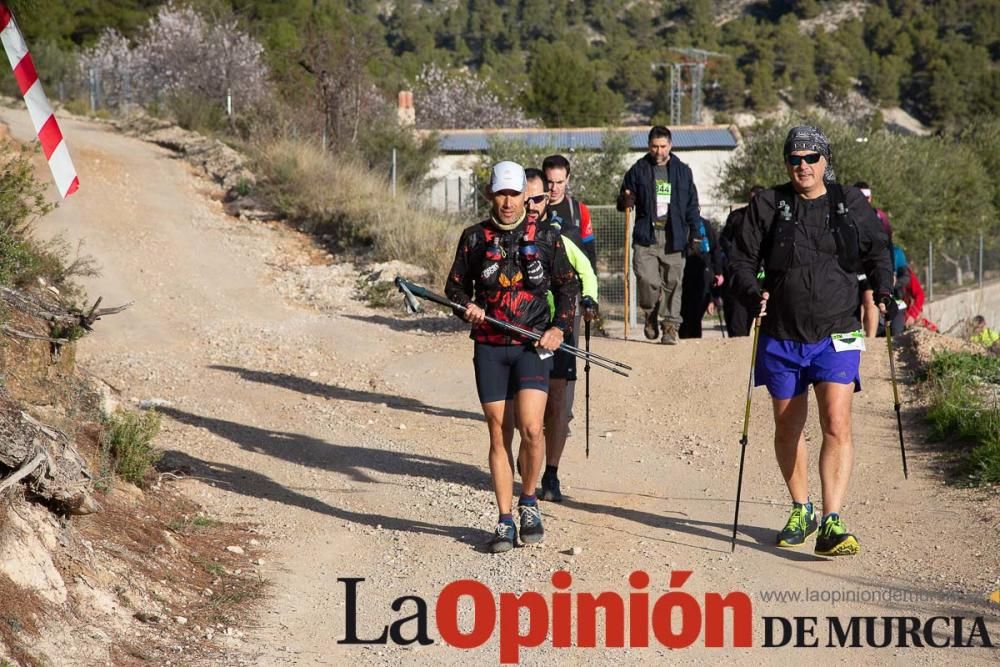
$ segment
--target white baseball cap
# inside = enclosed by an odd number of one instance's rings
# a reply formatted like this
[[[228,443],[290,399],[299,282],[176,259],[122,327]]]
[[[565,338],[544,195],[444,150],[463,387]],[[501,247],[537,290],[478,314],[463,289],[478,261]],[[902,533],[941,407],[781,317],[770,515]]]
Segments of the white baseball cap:
[[[490,191],[494,193],[506,190],[522,193],[524,191],[526,184],[525,172],[522,166],[512,161],[501,161],[493,166],[491,174],[490,185]]]

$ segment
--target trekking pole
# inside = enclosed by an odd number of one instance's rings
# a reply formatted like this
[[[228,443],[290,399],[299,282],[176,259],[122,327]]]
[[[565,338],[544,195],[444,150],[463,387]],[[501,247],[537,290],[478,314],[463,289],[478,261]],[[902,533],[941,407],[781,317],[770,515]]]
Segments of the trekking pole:
[[[722,308],[718,307],[716,308],[719,320],[721,332],[722,332],[722,337],[726,339],[726,328],[723,317]]]
[[[746,448],[748,443],[748,433],[754,372],[756,357],[760,324],[759,315],[754,322],[754,330],[752,346],[750,372],[749,377],[742,435],[740,442],[741,446],[741,452],[735,510],[732,540],[731,545],[731,553],[735,551],[743,473]]]
[[[420,297],[462,312],[466,311],[466,307],[451,301],[401,277],[397,276],[394,282],[397,287],[404,295],[404,299],[407,309],[415,312],[421,310],[415,297]],[[579,358],[591,361],[598,366],[625,377],[630,377],[619,368],[633,370],[629,365],[592,354],[588,354],[576,347],[563,343],[557,348]],[[486,321],[503,330],[509,331],[536,341],[541,340],[542,334],[489,316],[485,316]]]
[[[404,299],[407,309],[413,312],[420,311],[419,303],[415,300],[414,296],[418,296],[452,308],[464,311],[464,307],[398,276],[395,283],[404,294]],[[627,370],[633,370],[631,366],[594,353],[587,353],[580,349],[565,343],[559,348],[582,359],[586,354],[600,366],[606,368],[607,366],[596,362],[603,362]],[[499,327],[536,340],[541,339],[542,335],[514,324],[486,316],[486,320]]]
[[[628,340],[629,322],[630,318],[629,307],[630,257],[630,238],[629,234],[630,218],[630,213],[631,209],[627,208],[624,210],[625,216],[624,267],[624,340]]]
[[[904,475],[904,479],[908,479],[908,469],[907,465],[900,409],[900,402],[896,378],[893,350],[892,341],[891,329],[887,326],[885,331],[888,349],[891,378],[894,400],[894,407],[897,422]]]
[[[590,414],[590,357],[591,323],[589,320],[585,320],[585,345],[588,356],[585,361],[585,441],[586,457],[589,458]]]

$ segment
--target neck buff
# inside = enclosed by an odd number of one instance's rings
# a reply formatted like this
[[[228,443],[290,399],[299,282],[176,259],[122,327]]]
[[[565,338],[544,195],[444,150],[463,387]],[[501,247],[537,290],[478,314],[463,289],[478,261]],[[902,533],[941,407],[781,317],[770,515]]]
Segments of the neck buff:
[[[510,231],[514,229],[523,222],[526,216],[526,209],[523,210],[521,215],[515,222],[508,224],[504,224],[496,217],[495,213],[491,210],[490,217],[493,224],[499,229],[503,231]]]

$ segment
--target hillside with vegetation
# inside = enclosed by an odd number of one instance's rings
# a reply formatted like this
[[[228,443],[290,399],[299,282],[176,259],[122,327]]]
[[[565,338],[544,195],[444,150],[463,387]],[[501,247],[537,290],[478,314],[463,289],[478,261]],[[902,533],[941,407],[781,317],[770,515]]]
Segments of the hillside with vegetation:
[[[405,255],[434,270],[455,226],[432,213],[420,228],[436,230],[409,249],[398,246],[410,234],[384,233],[386,216],[371,206],[386,191],[394,154],[401,199],[412,200],[421,189],[437,146],[434,129],[469,127],[594,126],[664,122],[669,118],[670,67],[698,49],[708,54],[702,90],[707,120],[764,119],[763,123],[742,126],[743,146],[727,167],[722,192],[704,196],[740,202],[751,183],[780,180],[780,129],[804,118],[817,118],[835,141],[841,180],[877,182],[877,203],[891,213],[898,240],[923,253],[932,241],[950,266],[967,268],[981,235],[996,237],[1000,188],[990,174],[1000,150],[1000,68],[1000,3],[988,0],[825,2],[814,0],[641,0],[634,2],[543,0],[422,2],[222,0],[92,2],[88,0],[25,0],[13,3],[48,91],[73,111],[125,116],[139,108],[220,138],[248,154],[259,179],[230,188],[230,198],[255,197],[300,226],[351,244],[374,245],[379,260]],[[611,142],[600,159],[577,172],[575,188],[592,203],[610,203],[617,189],[622,148]],[[935,138],[901,137],[885,132],[880,109],[900,106],[935,130]],[[414,89],[417,127],[432,131],[415,134],[399,124],[395,96],[401,89]],[[544,147],[493,145],[486,156],[515,155],[534,162]],[[687,106],[694,95],[685,77],[682,101]],[[418,227],[397,216],[388,216],[405,230]],[[366,202],[348,192],[372,192]]]
[[[641,0],[636,2],[549,0],[459,0],[445,3],[410,0],[382,3],[360,1],[193,0],[183,3],[220,20],[232,19],[260,41],[275,84],[288,101],[303,103],[321,88],[323,75],[345,75],[307,62],[321,51],[337,69],[352,69],[385,96],[405,87],[423,88],[424,125],[481,123],[482,114],[442,115],[436,111],[447,87],[463,89],[466,100],[493,95],[509,113],[497,114],[494,122],[594,127],[629,119],[642,123],[669,117],[669,64],[685,59],[682,49],[695,48],[711,52],[704,78],[704,99],[709,108],[723,114],[746,110],[765,112],[784,102],[798,109],[814,103],[835,106],[856,89],[879,107],[901,106],[934,129],[953,130],[1000,109],[1000,5],[990,0],[886,0],[843,2],[815,0]],[[77,47],[93,46],[109,28],[133,40],[148,19],[167,3],[151,0],[94,3],[90,0],[32,0],[13,4],[29,37],[42,50],[42,79],[65,78]]]

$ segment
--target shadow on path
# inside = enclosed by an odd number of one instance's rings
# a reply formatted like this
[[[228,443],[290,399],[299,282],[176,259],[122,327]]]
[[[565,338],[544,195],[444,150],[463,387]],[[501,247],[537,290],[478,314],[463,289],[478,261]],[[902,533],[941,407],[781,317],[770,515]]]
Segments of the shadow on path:
[[[201,416],[171,407],[160,407],[157,411],[179,422],[204,429],[237,444],[244,449],[300,465],[324,469],[346,475],[358,482],[381,483],[367,471],[453,482],[476,488],[488,488],[490,478],[484,470],[471,465],[404,451],[392,451],[371,447],[337,444],[303,434],[265,429],[216,418]]]
[[[701,521],[683,517],[668,516],[635,509],[619,507],[605,504],[597,504],[566,498],[562,504],[588,513],[601,514],[641,524],[652,528],[666,530],[709,539],[720,543],[716,549],[660,538],[650,534],[636,535],[645,539],[656,540],[693,548],[722,553],[729,553],[732,537],[732,523],[722,523]],[[789,560],[810,562],[826,560],[807,551],[796,551],[774,547],[775,531],[769,528],[740,524],[737,535],[737,547],[743,546]]]
[[[387,327],[395,332],[412,332],[421,331],[429,333],[457,333],[469,331],[469,324],[451,315],[435,315],[411,318],[391,317],[380,315],[354,315],[346,314],[345,318]]]
[[[209,462],[179,451],[167,451],[156,467],[162,471],[177,471],[214,482],[233,492],[257,498],[265,499],[300,508],[356,524],[384,529],[448,537],[484,552],[488,535],[483,531],[475,528],[459,526],[437,525],[417,520],[372,513],[365,513],[334,506],[289,488],[260,473],[224,463]]]
[[[431,406],[415,399],[396,395],[345,388],[314,381],[289,374],[222,365],[210,365],[208,369],[228,372],[236,374],[246,381],[270,385],[332,400],[342,400],[363,403],[380,404],[384,403],[391,408],[421,413],[433,416],[459,418],[485,422],[482,413]]]

